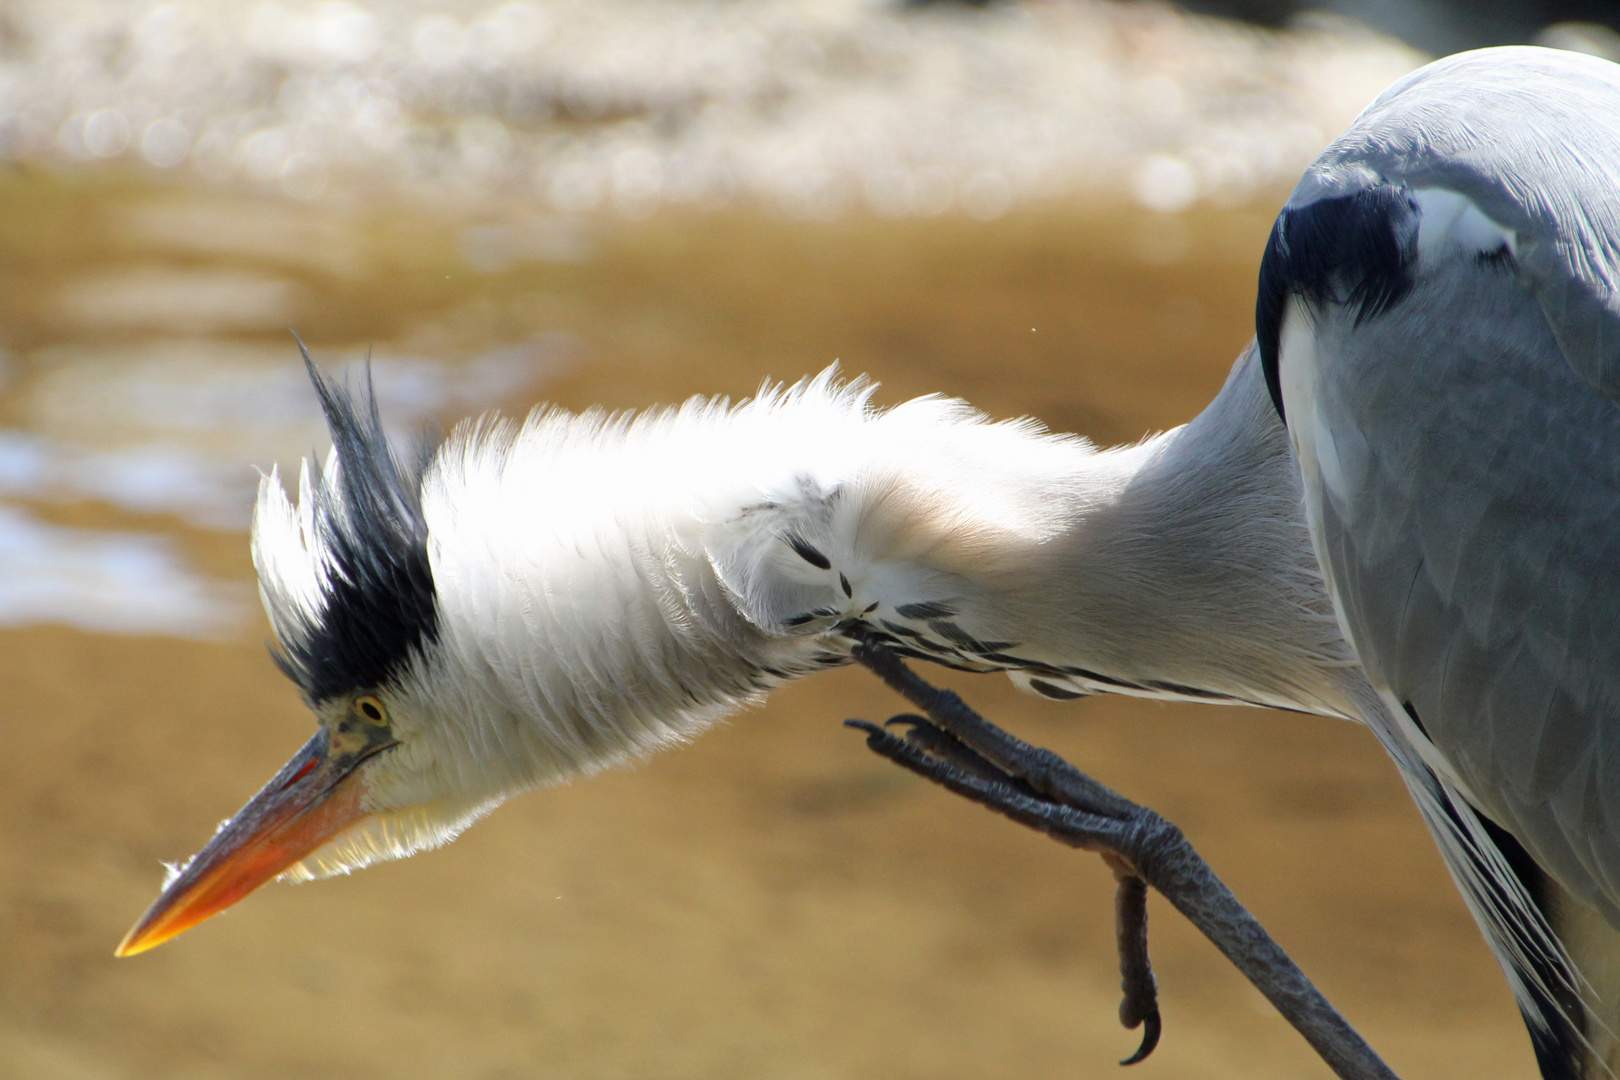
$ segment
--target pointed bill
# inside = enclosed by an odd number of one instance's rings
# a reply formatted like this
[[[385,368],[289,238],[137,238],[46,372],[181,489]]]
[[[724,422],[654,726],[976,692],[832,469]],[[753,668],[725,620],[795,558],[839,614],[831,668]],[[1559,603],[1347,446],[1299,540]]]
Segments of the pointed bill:
[[[394,743],[374,738],[359,744],[323,729],[190,860],[118,946],[114,955],[125,958],[155,947],[228,908],[338,834],[363,819],[362,798],[366,788],[356,768],[363,760]]]

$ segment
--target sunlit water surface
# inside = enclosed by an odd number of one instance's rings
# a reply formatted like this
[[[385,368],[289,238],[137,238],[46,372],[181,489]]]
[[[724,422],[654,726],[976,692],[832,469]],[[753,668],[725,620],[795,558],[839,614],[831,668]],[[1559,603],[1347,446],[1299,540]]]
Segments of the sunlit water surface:
[[[0,178],[0,624],[0,1076],[11,1078],[748,1078],[796,1080],[1114,1076],[1135,1038],[1117,1027],[1110,877],[1103,866],[926,787],[871,757],[839,720],[897,712],[897,702],[858,670],[824,675],[645,767],[518,799],[447,850],[307,887],[271,887],[177,942],[129,962],[110,950],[162,881],[161,860],[188,855],[307,737],[312,722],[265,654],[244,533],[258,472],[326,446],[289,329],[334,367],[371,355],[382,412],[401,434],[489,408],[640,406],[703,392],[748,395],[765,377],[796,378],[832,363],[879,378],[884,403],[935,390],[1112,442],[1185,421],[1213,394],[1249,332],[1255,268],[1275,199],[1169,217],[1122,206],[1017,210],[1000,217],[798,222],[765,211],[664,212],[638,223],[510,212],[470,221],[384,200],[286,201],[121,179],[21,171]],[[1529,1077],[1534,1066],[1507,994],[1389,765],[1354,726],[1278,714],[1098,699],[1063,706],[1016,696],[1001,678],[948,677],[995,718],[1171,816],[1405,1077]],[[1201,939],[1155,901],[1152,940],[1164,997],[1164,1044],[1132,1074],[1144,1078],[1328,1076],[1300,1041]]]

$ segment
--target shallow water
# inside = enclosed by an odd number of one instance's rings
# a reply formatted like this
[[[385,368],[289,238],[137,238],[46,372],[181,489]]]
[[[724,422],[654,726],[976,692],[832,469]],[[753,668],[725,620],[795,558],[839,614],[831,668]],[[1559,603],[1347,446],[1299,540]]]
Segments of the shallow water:
[[[845,219],[816,225],[738,211],[615,223],[513,212],[473,220],[359,201],[298,204],[106,177],[17,172],[0,178],[0,325],[5,351],[0,420],[0,948],[0,1078],[102,1078],[950,1078],[1112,1076],[1136,1040],[1117,1026],[1110,877],[1103,866],[894,772],[837,722],[897,712],[897,701],[857,670],[820,676],[648,766],[517,799],[446,850],[327,883],[268,887],[229,914],[146,956],[114,962],[110,950],[162,882],[161,860],[186,856],[306,739],[312,721],[265,655],[243,530],[256,472],[325,446],[287,327],[331,365],[372,353],[382,407],[400,432],[494,406],[636,407],[705,392],[747,395],[766,377],[795,378],[834,362],[882,380],[882,402],[938,390],[1112,442],[1185,421],[1211,397],[1249,332],[1254,272],[1274,201],[1166,218],[1123,207],[1016,211],[994,221]],[[1063,706],[1017,695],[999,677],[950,676],[989,715],[1172,817],[1403,1077],[1530,1077],[1534,1064],[1506,991],[1387,760],[1353,725],[1256,711],[1098,699]],[[1156,900],[1153,935],[1167,1030],[1138,1078],[1328,1076],[1304,1045],[1199,937]]]
[[[1229,206],[1294,177],[1383,86],[1424,62],[1421,53],[1352,23],[1317,14],[1284,33],[1182,13],[1170,5],[1089,0],[1019,4],[907,4],[850,0],[605,0],[585,6],[563,0],[13,0],[0,12],[0,160],[80,166],[119,161],[154,175],[186,175],[314,200],[334,190],[409,192],[463,204],[512,197],[553,212],[648,216],[662,206],[764,205],[819,221],[859,208],[894,217],[962,212],[979,219],[1076,191],[1123,193],[1164,212],[1207,201]]]

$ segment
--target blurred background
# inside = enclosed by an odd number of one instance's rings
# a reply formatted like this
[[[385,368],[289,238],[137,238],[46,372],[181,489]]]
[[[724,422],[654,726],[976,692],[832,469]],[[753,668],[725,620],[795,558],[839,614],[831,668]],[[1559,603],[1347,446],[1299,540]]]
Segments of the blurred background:
[[[520,798],[445,851],[300,888],[275,886],[158,952],[115,963],[110,951],[162,882],[161,860],[185,857],[307,738],[312,721],[267,658],[245,538],[256,471],[326,446],[288,328],[332,366],[372,353],[384,415],[402,431],[492,408],[642,406],[703,392],[738,395],[833,364],[880,379],[885,403],[936,390],[1112,443],[1186,421],[1211,397],[1251,332],[1254,275],[1271,218],[1298,173],[1377,91],[1434,54],[1530,39],[1620,57],[1614,4],[1245,0],[1188,5],[1069,0],[977,5],[856,0],[633,0],[397,3],[12,0],[0,4],[0,1078],[317,1078],[748,1078],[790,1080],[1113,1076],[1137,1039],[1117,1027],[1110,876],[1102,865],[941,794],[873,759],[838,721],[899,712],[897,702],[855,670],[819,677],[646,767]],[[1263,712],[1099,699],[1062,706],[1015,695],[1002,679],[950,676],[987,714],[1172,817],[1403,1077],[1531,1077],[1534,1064],[1507,992],[1383,754],[1352,725]],[[1134,1078],[1327,1077],[1327,1070],[1216,953],[1155,899],[1153,948],[1164,993],[1165,1040]]]

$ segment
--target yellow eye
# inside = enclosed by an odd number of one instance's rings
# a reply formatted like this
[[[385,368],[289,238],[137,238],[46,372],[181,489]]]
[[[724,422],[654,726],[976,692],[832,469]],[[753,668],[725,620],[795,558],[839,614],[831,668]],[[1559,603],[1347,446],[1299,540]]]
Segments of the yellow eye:
[[[380,726],[388,724],[388,714],[385,706],[376,696],[366,695],[355,699],[353,707],[356,712],[369,723]]]

